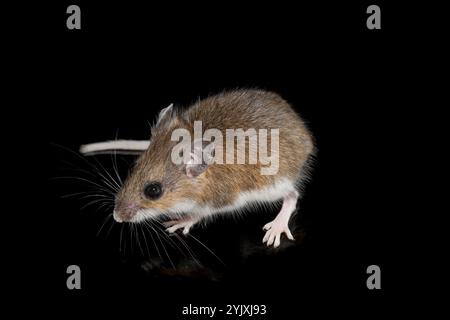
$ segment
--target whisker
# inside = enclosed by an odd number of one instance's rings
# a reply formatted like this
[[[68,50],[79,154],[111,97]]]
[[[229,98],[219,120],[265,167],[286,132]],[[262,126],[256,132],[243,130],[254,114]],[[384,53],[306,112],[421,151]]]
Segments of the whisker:
[[[142,255],[142,256],[146,256],[145,255],[141,246],[139,238],[139,232],[138,234],[139,229],[139,225],[135,224],[134,224],[133,228],[135,229],[135,232],[134,232],[137,243],[139,247],[140,251]]]
[[[60,145],[56,143],[51,143],[51,144],[64,150],[71,153],[94,169],[96,173],[100,175],[103,179],[108,180],[101,172],[98,167],[93,164],[86,159],[86,158],[82,156],[78,153],[74,151],[67,147]],[[97,163],[101,165],[98,160],[94,158],[94,161],[95,159]],[[108,173],[104,168],[103,166],[102,166],[106,173],[107,172]],[[117,192],[119,190],[113,190]]]
[[[101,190],[105,192],[114,196],[114,194],[111,190],[107,189],[103,186],[91,180],[85,178],[72,176],[62,176],[58,177],[55,177],[49,178],[54,180],[61,179],[70,179],[79,180],[88,183],[97,187]]]
[[[165,238],[165,239],[168,243],[169,244],[174,248],[175,248],[182,253],[184,257],[186,257],[185,253],[181,250],[177,244],[173,241],[169,235],[155,223],[150,220],[149,222],[153,224],[161,233]]]
[[[192,258],[197,264],[197,265],[201,267],[202,266],[198,259],[196,257],[193,251],[189,246],[186,241],[183,240],[182,237],[175,233],[174,235],[179,241],[186,249]]]
[[[77,166],[74,164],[65,160],[61,160],[61,163],[63,163],[69,166],[70,167],[66,169],[69,170],[73,171],[78,172],[78,171],[89,175],[93,177],[97,178],[97,175],[96,175],[92,172],[82,168],[79,166]]]
[[[121,226],[119,245],[119,251],[123,252],[122,251],[122,239],[124,224],[121,225]]]
[[[81,199],[94,199],[87,203],[81,208],[82,210],[92,205],[98,204],[97,210],[113,207],[115,194],[119,191],[123,184],[123,181],[120,175],[118,166],[117,153],[115,149],[111,156],[112,170],[111,174],[98,159],[94,158],[95,164],[89,161],[84,157],[70,149],[61,145],[53,144],[75,155],[88,165],[91,170],[87,170],[65,161],[63,161],[75,170],[93,178],[99,178],[99,182],[83,177],[72,176],[56,177],[53,179],[71,179],[81,181],[93,187],[94,191],[90,192],[84,191],[61,196],[63,197],[80,196]],[[148,230],[155,248],[160,259],[163,260],[162,255],[157,242],[159,242],[173,269],[177,269],[170,255],[164,243],[165,242],[170,246],[178,250],[184,257],[188,257],[185,252],[200,266],[202,266],[195,253],[186,241],[175,232],[174,237],[170,236],[155,222],[151,220],[138,225],[132,224],[129,225],[122,224],[120,231],[119,242],[119,250],[126,255],[127,240],[123,232],[129,232],[131,253],[133,253],[134,241],[136,242],[141,254],[146,256],[140,239],[142,233],[147,254],[151,256],[145,230]],[[112,213],[109,213],[104,219],[97,233],[97,237],[102,233],[107,224],[111,222],[111,224],[106,235],[107,238],[115,224]],[[226,264],[208,247],[193,235],[188,235],[202,246],[219,261],[224,265]],[[154,240],[153,231],[156,235],[158,241]],[[116,132],[116,139],[117,141],[118,132]],[[124,231],[124,227],[129,229]]]
[[[157,237],[162,246],[164,251],[165,251],[166,255],[168,258],[174,270],[175,268],[176,270],[175,266],[172,261],[164,245],[159,236],[159,234],[160,233],[156,232]]]
[[[69,194],[65,194],[60,196],[62,198],[67,198],[76,196],[81,195],[92,195],[97,194],[95,195],[100,195],[113,199],[113,195],[106,193],[102,190],[95,188],[92,187],[92,190],[86,191],[82,191]],[[79,197],[82,198],[84,197]]]
[[[97,158],[94,158],[94,160],[106,174],[109,177],[104,176],[101,172],[97,172],[106,180],[105,183],[107,182],[117,193],[119,191],[121,187],[120,186],[117,182],[106,169],[100,162]]]
[[[81,207],[81,210],[83,210],[88,207],[97,203],[101,203],[102,204],[106,202],[104,202],[105,200],[103,199],[97,199],[93,200],[89,202]]]
[[[132,237],[133,229],[133,224],[129,224],[129,228],[130,242],[130,249],[132,255],[133,253],[133,235]]]
[[[112,222],[110,227],[106,234],[105,239],[107,239],[110,233],[115,225],[115,222],[113,218],[112,221]]]
[[[188,233],[189,236],[195,240],[207,250],[215,257],[226,267],[226,265],[215,253],[202,242],[194,236],[192,234]]]
[[[142,229],[146,227],[143,223],[141,226],[140,224],[140,230],[143,236],[144,240],[144,242],[148,256],[151,257],[150,251],[148,246],[145,234],[145,230]]]
[[[59,197],[62,198],[67,198],[76,196],[88,193],[86,192],[75,192],[77,193],[66,194]]]
[[[154,240],[154,238],[152,234],[152,232],[149,232],[150,235],[153,243],[157,251],[159,258],[160,256],[161,261],[163,261],[163,259],[158,246]],[[157,232],[153,229],[153,227],[145,223],[144,225],[151,228],[155,233]]]
[[[117,177],[120,183],[120,185],[123,185],[123,182],[119,174],[117,159],[117,151],[116,148],[111,156],[112,160],[114,160],[113,163],[113,167]],[[117,141],[118,139],[118,132],[119,130],[117,128],[115,140]],[[113,157],[114,154],[114,159]]]
[[[114,199],[112,197],[104,195],[98,194],[93,194],[89,195],[86,195],[82,197],[80,197],[80,199],[95,198],[99,198],[103,200],[108,203],[114,203]]]
[[[113,208],[115,206],[111,203],[108,203],[104,202],[106,203],[101,203],[97,209],[96,212],[105,207],[109,210]]]
[[[109,219],[112,215],[113,214],[109,214],[104,220],[103,224],[102,225],[96,235],[96,236],[100,236],[99,235],[101,232],[107,221],[109,221]]]

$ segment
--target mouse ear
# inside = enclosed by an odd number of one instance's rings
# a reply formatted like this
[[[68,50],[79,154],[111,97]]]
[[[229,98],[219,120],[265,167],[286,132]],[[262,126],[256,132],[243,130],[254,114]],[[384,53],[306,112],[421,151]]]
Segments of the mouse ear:
[[[214,163],[215,157],[215,143],[199,139],[199,140],[194,141],[192,151],[187,155],[187,159],[185,158],[186,167],[185,168],[187,177],[194,178],[207,170],[208,166]]]
[[[158,117],[157,124],[161,122],[166,116],[170,116],[172,113],[173,107],[173,103],[167,107],[161,110]]]

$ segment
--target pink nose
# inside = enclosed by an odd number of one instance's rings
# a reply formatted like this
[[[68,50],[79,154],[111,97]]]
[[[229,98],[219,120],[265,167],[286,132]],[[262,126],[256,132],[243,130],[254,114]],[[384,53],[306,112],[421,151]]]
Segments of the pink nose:
[[[113,215],[114,219],[118,222],[127,222],[131,221],[136,214],[138,210],[138,207],[134,205],[129,205],[125,206],[117,206],[114,210]]]

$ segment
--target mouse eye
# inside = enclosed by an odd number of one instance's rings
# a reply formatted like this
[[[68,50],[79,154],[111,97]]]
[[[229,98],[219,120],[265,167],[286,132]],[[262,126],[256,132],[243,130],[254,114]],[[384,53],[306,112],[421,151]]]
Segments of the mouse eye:
[[[144,189],[144,195],[149,199],[155,200],[155,199],[159,198],[162,194],[162,187],[160,183],[158,182],[152,182],[148,184],[147,184]]]

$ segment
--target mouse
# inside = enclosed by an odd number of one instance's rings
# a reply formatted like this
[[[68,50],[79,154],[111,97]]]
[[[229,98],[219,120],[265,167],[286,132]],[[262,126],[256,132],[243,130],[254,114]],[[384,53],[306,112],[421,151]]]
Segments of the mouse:
[[[151,139],[142,141],[120,140],[81,145],[80,152],[86,155],[101,154],[110,151],[133,154],[141,152],[115,197],[113,215],[115,221],[119,223],[144,223],[148,220],[165,219],[164,224],[168,233],[174,233],[180,230],[184,234],[188,234],[193,226],[201,225],[219,215],[239,215],[246,209],[281,202],[281,209],[272,221],[267,222],[262,229],[262,242],[268,246],[279,247],[282,239],[295,240],[289,227],[289,220],[297,210],[297,204],[303,192],[304,183],[309,179],[311,164],[316,152],[314,139],[304,120],[286,100],[277,93],[259,89],[235,89],[208,96],[186,107],[171,105],[161,110],[151,129]]]

